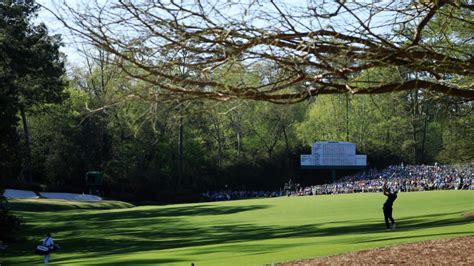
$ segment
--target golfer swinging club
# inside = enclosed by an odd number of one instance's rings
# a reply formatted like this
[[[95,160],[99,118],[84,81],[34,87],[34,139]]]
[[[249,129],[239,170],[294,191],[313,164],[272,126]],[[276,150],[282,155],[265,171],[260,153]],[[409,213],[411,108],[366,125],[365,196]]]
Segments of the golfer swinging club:
[[[392,210],[393,212],[392,206],[397,197],[397,193],[393,188],[389,189],[387,186],[386,180],[383,186],[383,192],[386,197],[387,195],[387,199],[385,202],[383,206],[383,210],[385,222],[387,230],[394,230],[395,228],[395,221],[392,216]],[[390,219],[391,224],[390,226],[389,221]]]

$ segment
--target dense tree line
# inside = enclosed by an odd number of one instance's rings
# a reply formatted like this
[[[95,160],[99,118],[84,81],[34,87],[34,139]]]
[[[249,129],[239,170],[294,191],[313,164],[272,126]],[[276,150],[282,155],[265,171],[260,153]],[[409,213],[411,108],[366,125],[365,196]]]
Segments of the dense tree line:
[[[0,143],[0,155],[2,159],[0,163],[2,169],[0,177],[17,174],[19,168],[23,169],[21,177],[31,182],[31,157],[29,131],[26,113],[33,109],[40,110],[44,104],[59,103],[65,97],[63,90],[65,84],[63,76],[65,72],[63,60],[59,52],[60,43],[60,37],[49,34],[47,28],[44,24],[36,25],[30,22],[36,15],[39,7],[32,0],[19,2],[11,0],[0,2],[0,101],[1,105],[0,114],[0,131],[2,139]],[[22,123],[24,148],[20,149],[18,136],[16,131],[20,118]],[[20,161],[20,157],[27,158]]]
[[[197,101],[185,104],[150,104],[139,101],[128,101],[121,105],[90,113],[84,108],[102,100],[99,96],[82,88],[72,87],[68,89],[70,98],[60,105],[50,105],[46,112],[30,114],[33,158],[33,172],[37,182],[49,184],[49,189],[84,192],[84,173],[90,170],[99,170],[106,174],[105,193],[111,196],[160,200],[182,199],[209,190],[217,190],[226,188],[255,190],[280,188],[290,177],[304,183],[322,183],[329,177],[326,173],[308,172],[299,169],[299,154],[308,153],[312,142],[325,140],[350,141],[356,143],[359,153],[368,154],[370,167],[379,167],[401,162],[413,164],[452,163],[470,162],[474,157],[470,140],[473,134],[473,124],[472,103],[453,98],[439,97],[418,91],[371,96],[320,96],[312,101],[295,105],[280,106],[259,102],[238,102],[218,103],[207,101]],[[182,149],[183,157],[179,157],[180,129],[183,137]]]
[[[7,199],[3,195],[5,185],[32,182],[32,164],[31,145],[27,114],[31,115],[35,111],[40,112],[50,104],[60,103],[65,96],[63,92],[65,81],[63,76],[65,72],[63,61],[59,52],[60,38],[49,34],[47,28],[44,24],[35,24],[31,23],[37,13],[39,6],[30,0],[22,1],[7,0],[0,2],[0,241],[11,241],[19,238],[19,232],[22,222],[20,218],[10,213]],[[20,134],[23,138],[20,142]],[[22,126],[18,125],[20,120]]]
[[[195,200],[201,192],[228,188],[249,190],[278,189],[291,177],[298,182],[315,184],[328,180],[327,172],[303,172],[299,167],[299,154],[309,153],[311,143],[318,141],[351,141],[357,145],[359,153],[367,154],[371,168],[396,163],[467,163],[474,158],[471,140],[473,135],[472,72],[469,67],[472,63],[466,54],[472,46],[466,39],[466,10],[470,8],[461,2],[421,3],[417,10],[403,5],[400,12],[409,17],[423,15],[416,23],[391,21],[393,26],[405,26],[391,30],[393,44],[384,40],[382,34],[369,34],[368,40],[356,37],[371,30],[361,26],[338,36],[335,31],[313,31],[302,37],[299,28],[287,29],[291,35],[275,34],[275,26],[295,23],[280,17],[280,22],[264,29],[279,38],[272,40],[266,34],[244,35],[252,45],[236,42],[237,31],[233,26],[224,40],[219,29],[208,45],[217,47],[213,57],[195,57],[203,53],[196,42],[207,36],[202,28],[193,36],[172,35],[171,45],[145,46],[151,43],[128,36],[127,43],[102,43],[107,36],[91,40],[98,49],[87,47],[85,65],[75,66],[66,77],[62,58],[59,52],[60,37],[49,35],[45,24],[35,25],[31,22],[38,8],[33,1],[5,1],[0,4],[2,15],[0,33],[0,120],[0,162],[2,182],[9,186],[24,187],[43,185],[42,189],[61,191],[86,192],[85,173],[91,169],[105,173],[103,192],[106,196],[135,200],[182,201]],[[131,22],[141,19],[139,7],[126,1],[103,14],[126,8],[133,11],[126,16]],[[88,28],[88,23],[101,22],[100,17],[91,16],[80,25],[92,31],[81,33],[89,38],[109,24]],[[157,19],[175,33],[186,30],[187,20],[179,20],[177,24],[167,24],[169,18]],[[330,9],[324,14],[315,14],[317,18],[332,17]],[[265,49],[256,51],[252,47],[262,41]],[[442,54],[441,68],[432,62]],[[377,8],[353,3],[363,10]],[[350,8],[345,3],[339,3],[340,10]],[[244,32],[251,30],[250,24],[244,24]],[[179,41],[184,37],[189,38],[189,43]],[[346,49],[339,49],[341,42],[346,44]],[[80,12],[69,10],[80,18]],[[180,10],[195,15],[191,10]],[[450,41],[448,36],[458,36]]]

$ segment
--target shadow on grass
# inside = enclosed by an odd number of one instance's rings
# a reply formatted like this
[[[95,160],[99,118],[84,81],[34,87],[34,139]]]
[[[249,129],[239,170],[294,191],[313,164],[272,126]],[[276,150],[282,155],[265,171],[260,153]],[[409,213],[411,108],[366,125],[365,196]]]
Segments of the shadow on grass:
[[[85,221],[104,221],[113,222],[116,220],[143,219],[154,218],[177,217],[184,216],[188,217],[193,216],[222,215],[227,215],[241,212],[258,210],[267,208],[271,206],[265,205],[233,206],[220,206],[222,207],[207,205],[189,205],[191,206],[169,207],[143,207],[124,209],[105,210],[100,212],[96,210],[90,211],[82,211],[78,210],[65,212],[55,218],[55,222],[65,222],[77,219]]]
[[[232,247],[232,252],[239,253],[267,253],[285,249],[286,245],[260,245],[249,250],[248,242],[262,240],[345,235],[382,233],[381,238],[365,241],[372,242],[410,238],[406,236],[397,236],[386,234],[382,217],[378,220],[355,220],[349,225],[337,225],[333,222],[318,224],[309,224],[294,226],[267,226],[248,223],[226,224],[198,224],[187,222],[193,216],[226,215],[269,208],[269,205],[227,206],[194,205],[165,208],[142,208],[97,212],[87,212],[69,216],[61,215],[57,220],[53,217],[53,221],[49,221],[44,218],[36,222],[48,224],[50,230],[71,234],[60,242],[63,248],[60,252],[66,256],[59,256],[54,262],[63,263],[75,260],[79,261],[85,257],[98,256],[115,256],[121,263],[146,264],[176,263],[187,261],[180,258],[163,262],[162,258],[124,261],[119,256],[136,252],[143,252],[192,247],[194,255],[223,252],[224,246],[204,247],[210,245],[239,244]],[[446,214],[409,217],[397,220],[398,226],[404,231],[410,231],[471,223],[459,214],[459,218],[445,219],[439,218],[459,213]],[[44,227],[31,227],[31,232],[46,230]],[[350,243],[361,240],[347,239],[334,240]],[[16,255],[31,255],[30,250],[16,253]],[[435,234],[422,234],[418,237],[435,236]],[[22,261],[10,260],[13,264]],[[35,246],[30,242],[30,248]],[[55,226],[55,222],[61,223]]]
[[[83,239],[86,247],[77,247],[82,252],[90,253],[100,249],[102,255],[112,255],[118,253],[131,253],[139,251],[155,251],[178,248],[207,246],[210,245],[244,243],[251,241],[305,237],[334,236],[356,234],[381,233],[385,234],[384,226],[383,222],[367,221],[367,224],[355,224],[348,226],[342,226],[325,228],[326,224],[311,224],[296,226],[259,226],[252,224],[220,225],[201,227],[196,227],[188,224],[183,226],[179,225],[175,228],[167,228],[170,230],[162,231],[146,232],[142,231],[138,232],[134,230],[122,232],[122,235],[128,235],[141,240],[126,240],[127,244],[122,241],[104,242],[93,238]],[[428,215],[425,217],[420,217],[400,220],[398,223],[403,225],[403,231],[411,231],[426,228],[440,227],[465,224],[469,222],[463,219],[448,219],[432,221],[433,215]],[[260,252],[265,249],[265,253],[276,251],[278,249],[284,249],[286,246],[267,246],[264,248],[260,246]],[[400,236],[398,237],[390,236],[376,240],[380,241],[410,238],[406,236]],[[198,248],[194,253],[195,255],[206,254],[210,252],[209,248],[205,248],[200,250]],[[233,252],[248,252],[247,247],[243,245],[237,250]],[[222,252],[221,247],[216,247],[214,252]],[[437,234],[426,234],[419,237],[434,236]],[[109,250],[110,246],[115,248],[109,252],[103,250]],[[95,247],[93,249],[87,247]]]

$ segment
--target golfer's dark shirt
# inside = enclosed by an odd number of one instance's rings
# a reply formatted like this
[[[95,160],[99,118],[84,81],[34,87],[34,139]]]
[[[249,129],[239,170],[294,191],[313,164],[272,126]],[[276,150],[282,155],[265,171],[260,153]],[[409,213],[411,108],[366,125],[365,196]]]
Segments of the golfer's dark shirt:
[[[393,204],[393,203],[396,199],[397,198],[397,194],[396,193],[392,193],[386,192],[388,193],[384,193],[387,197],[387,199],[384,204],[384,207],[389,207],[391,208]]]

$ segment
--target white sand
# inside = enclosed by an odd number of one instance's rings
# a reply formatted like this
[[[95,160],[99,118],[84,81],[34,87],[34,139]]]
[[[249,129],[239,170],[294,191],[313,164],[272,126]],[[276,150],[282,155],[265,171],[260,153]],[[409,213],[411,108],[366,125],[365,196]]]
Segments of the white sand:
[[[9,189],[5,189],[4,195],[6,198],[10,198],[15,199],[15,198],[20,199],[29,199],[38,198],[38,196],[35,192],[31,191],[23,190]]]
[[[38,193],[43,197],[51,199],[77,200],[78,201],[102,201],[102,198],[98,196],[87,194],[62,193],[43,192]],[[32,191],[12,189],[5,189],[4,195],[6,198],[17,199],[32,199],[39,198],[37,194]]]
[[[87,194],[82,194],[66,193],[46,192],[40,192],[39,194],[43,197],[51,199],[62,199],[67,200],[88,201],[101,201],[102,199],[101,197],[93,195]]]

